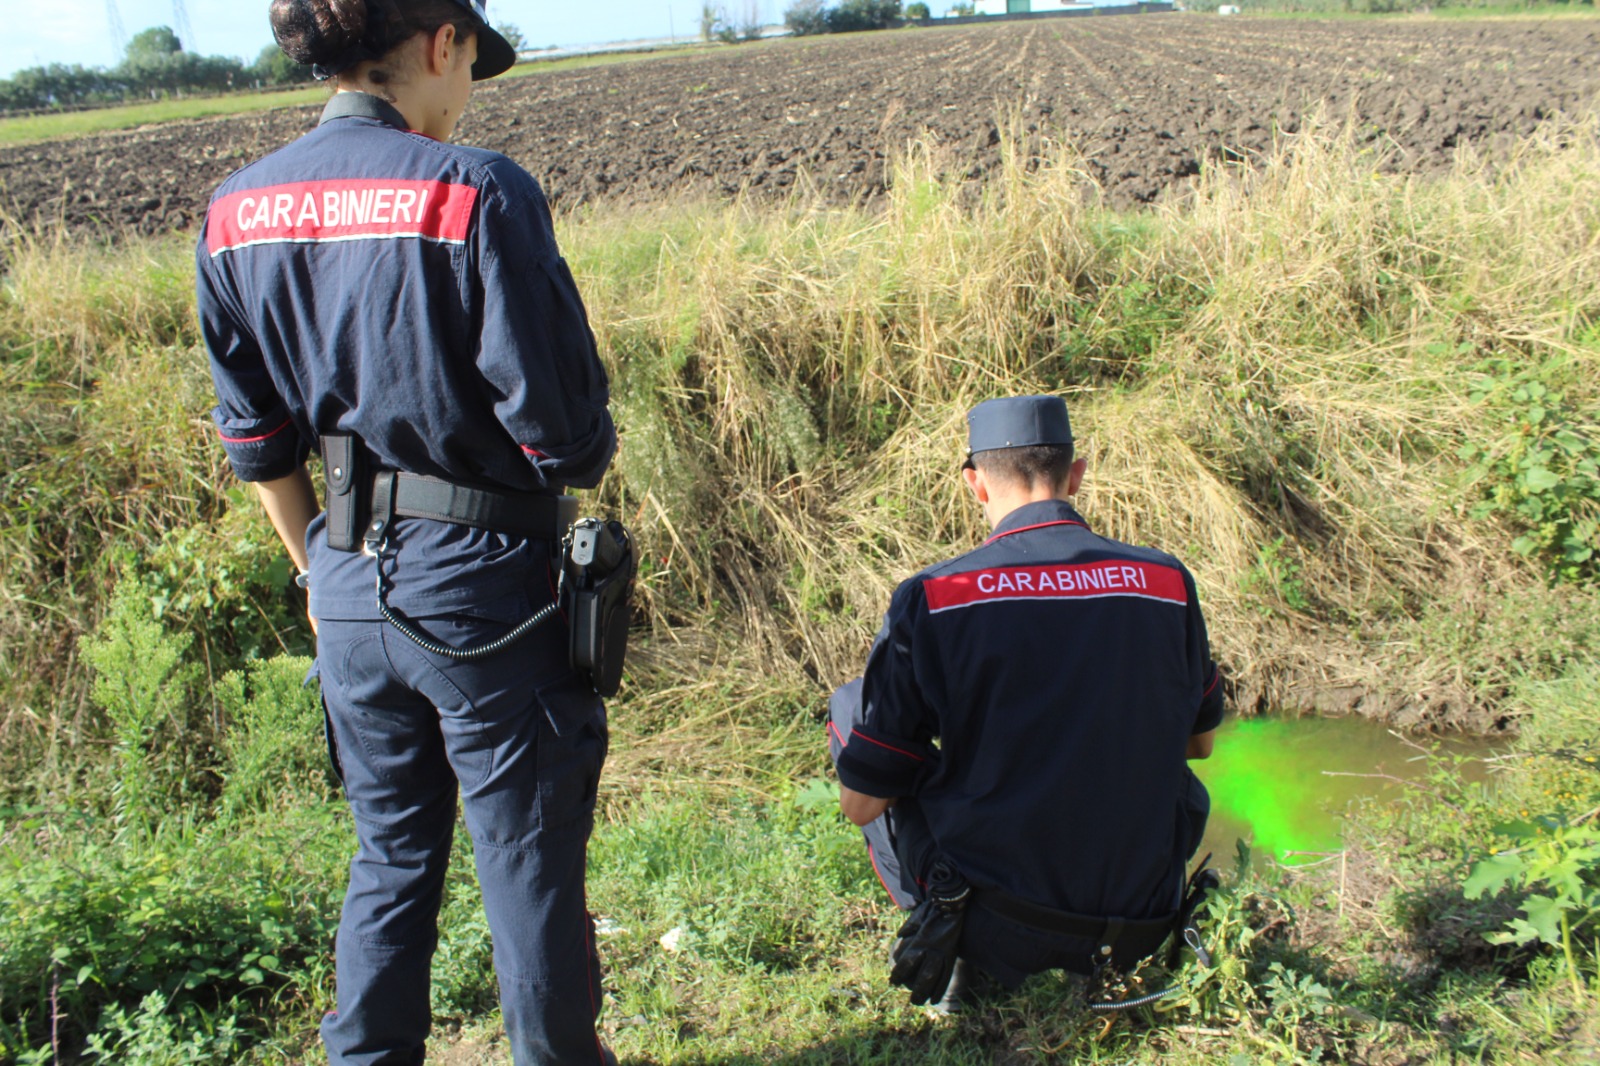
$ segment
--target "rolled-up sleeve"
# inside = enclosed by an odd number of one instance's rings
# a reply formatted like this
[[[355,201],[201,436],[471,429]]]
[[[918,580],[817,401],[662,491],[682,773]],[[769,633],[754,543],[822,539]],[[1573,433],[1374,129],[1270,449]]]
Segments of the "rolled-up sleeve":
[[[883,627],[871,650],[861,684],[859,718],[847,737],[839,730],[836,766],[841,783],[855,791],[880,799],[912,795],[937,756],[931,741],[937,730],[937,717],[918,684],[914,664],[913,645],[917,616],[923,609],[920,580],[904,583],[895,593]]]
[[[263,356],[249,332],[240,325],[241,317],[231,303],[226,284],[207,253],[205,233],[201,235],[197,260],[197,307],[203,341],[207,350],[217,402],[211,414],[232,469],[243,482],[270,481],[289,475],[306,461],[311,449],[298,430],[265,365]]]
[[[531,177],[508,161],[491,166],[474,243],[482,318],[476,364],[492,391],[496,417],[546,483],[590,488],[599,482],[616,449],[616,433],[608,408],[608,383],[573,275],[557,250],[547,201]]]

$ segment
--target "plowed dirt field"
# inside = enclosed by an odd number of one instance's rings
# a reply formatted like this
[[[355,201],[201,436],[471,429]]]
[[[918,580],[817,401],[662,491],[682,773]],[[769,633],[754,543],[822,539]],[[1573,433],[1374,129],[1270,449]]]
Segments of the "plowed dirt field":
[[[1321,101],[1340,117],[1355,109],[1364,135],[1398,145],[1394,166],[1422,172],[1447,164],[1457,144],[1508,142],[1557,112],[1585,112],[1600,98],[1600,19],[1525,21],[1291,21],[1172,14],[1028,21],[774,41],[712,53],[532,75],[481,86],[460,132],[463,141],[507,152],[540,178],[558,207],[601,199],[658,200],[703,192],[781,194],[805,171],[834,199],[870,198],[883,192],[886,158],[924,130],[948,149],[953,166],[977,179],[999,163],[999,116],[1017,113],[1027,129],[1075,140],[1116,205],[1128,206],[1170,194],[1212,157],[1248,157],[1268,147],[1274,127],[1293,131]],[[177,124],[0,150],[0,198],[16,217],[157,231],[192,226],[216,184],[231,170],[301,134],[317,120],[315,107]]]

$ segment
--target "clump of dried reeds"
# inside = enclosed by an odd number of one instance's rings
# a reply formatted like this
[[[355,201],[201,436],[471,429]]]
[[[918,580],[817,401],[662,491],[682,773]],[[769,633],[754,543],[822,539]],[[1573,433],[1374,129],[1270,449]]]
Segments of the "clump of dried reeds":
[[[911,144],[898,162],[888,206],[871,211],[828,210],[801,196],[779,210],[742,202],[685,211],[602,211],[569,223],[566,235],[614,374],[624,453],[604,492],[639,527],[650,558],[644,587],[661,667],[687,678],[709,663],[759,664],[754,687],[791,686],[814,715],[824,690],[857,672],[893,584],[928,563],[975,545],[984,531],[955,474],[969,405],[1005,392],[1056,391],[1067,396],[1092,471],[1081,505],[1102,532],[1171,549],[1194,568],[1212,621],[1212,640],[1250,708],[1296,703],[1414,717],[1431,707],[1461,720],[1492,698],[1510,668],[1491,619],[1477,648],[1454,643],[1448,660],[1427,644],[1429,620],[1466,611],[1481,621],[1542,578],[1511,550],[1504,527],[1468,518],[1455,451],[1478,431],[1482,415],[1472,393],[1486,359],[1500,355],[1547,368],[1591,411],[1598,395],[1597,346],[1580,338],[1600,316],[1600,152],[1591,123],[1552,126],[1491,169],[1464,151],[1452,175],[1428,180],[1393,175],[1352,130],[1313,124],[1253,168],[1208,171],[1190,197],[1137,217],[1108,213],[1066,145],[1035,167],[1011,155],[998,184],[974,193],[927,144]],[[718,654],[708,661],[672,643],[685,624],[715,629]],[[629,704],[647,722],[660,704],[643,685]]]

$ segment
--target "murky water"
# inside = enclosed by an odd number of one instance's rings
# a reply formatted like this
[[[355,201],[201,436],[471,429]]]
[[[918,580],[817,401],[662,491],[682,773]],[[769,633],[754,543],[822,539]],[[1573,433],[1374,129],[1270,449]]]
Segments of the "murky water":
[[[1341,816],[1352,800],[1362,796],[1398,797],[1406,786],[1380,778],[1338,775],[1383,773],[1410,780],[1425,775],[1430,768],[1418,751],[1390,734],[1384,727],[1362,718],[1297,718],[1267,716],[1224,721],[1211,758],[1191,764],[1212,795],[1212,814],[1200,853],[1215,852],[1214,864],[1227,868],[1239,837],[1251,842],[1258,859],[1270,856],[1288,864],[1316,859],[1296,852],[1336,852],[1341,846]],[[1485,742],[1450,741],[1450,750],[1491,751]]]

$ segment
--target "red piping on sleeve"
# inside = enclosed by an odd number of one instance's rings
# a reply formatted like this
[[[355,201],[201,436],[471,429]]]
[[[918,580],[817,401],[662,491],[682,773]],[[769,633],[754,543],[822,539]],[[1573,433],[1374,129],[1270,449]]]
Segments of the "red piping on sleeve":
[[[280,426],[265,434],[247,438],[232,438],[225,435],[219,429],[218,434],[222,442],[229,444],[248,444],[262,442],[275,436],[291,424],[287,419]]]
[[[830,720],[827,724],[827,728],[839,742],[842,747],[846,747],[849,743],[837,727],[835,723]]]
[[[1085,523],[1074,520],[1056,520],[1048,522],[1039,523],[995,534],[985,540],[985,546],[999,539],[1024,532],[1053,526],[1072,525],[1087,528]]]
[[[1209,695],[1217,686],[1220,681],[1220,668],[1214,665],[1213,672],[1213,678],[1210,684],[1207,686],[1202,695],[1202,699]]]
[[[924,757],[877,740],[856,728],[852,734],[852,738],[859,737],[875,745],[895,753],[912,759],[919,762],[924,761]]]
[[[532,457],[540,459],[548,458],[547,454],[535,448],[525,445],[518,445],[524,453]]]

